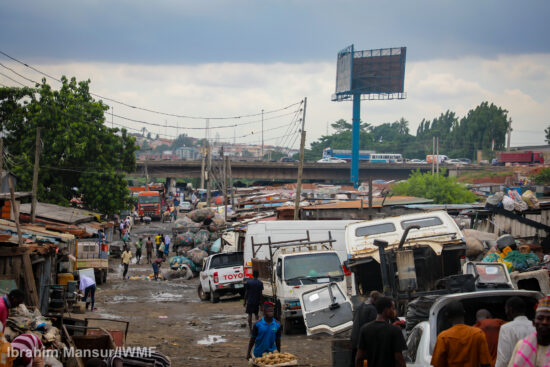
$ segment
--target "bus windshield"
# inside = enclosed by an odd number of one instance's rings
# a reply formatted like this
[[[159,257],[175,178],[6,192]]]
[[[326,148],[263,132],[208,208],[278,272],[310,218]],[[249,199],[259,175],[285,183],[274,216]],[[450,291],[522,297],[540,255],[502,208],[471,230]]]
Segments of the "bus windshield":
[[[138,199],[138,203],[143,204],[156,203],[160,203],[160,196],[156,195],[154,196],[139,196]]]
[[[315,254],[307,254],[287,257],[284,261],[284,280],[313,279],[321,277],[344,277],[343,270],[338,257],[337,253],[317,253]]]

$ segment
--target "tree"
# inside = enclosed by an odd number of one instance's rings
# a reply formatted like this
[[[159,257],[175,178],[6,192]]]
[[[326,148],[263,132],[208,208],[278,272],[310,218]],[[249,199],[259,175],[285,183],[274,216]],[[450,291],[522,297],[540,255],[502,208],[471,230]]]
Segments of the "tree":
[[[5,135],[5,146],[10,158],[7,162],[9,169],[19,178],[18,190],[31,190],[35,145],[35,136],[37,127],[42,127],[41,139],[43,148],[41,153],[38,192],[38,200],[67,206],[75,193],[73,188],[77,188],[87,208],[109,214],[128,208],[131,200],[124,173],[135,171],[135,152],[137,148],[134,137],[128,135],[125,129],[110,128],[105,125],[104,112],[109,108],[100,101],[94,101],[89,92],[90,80],[77,82],[75,78],[69,79],[62,77],[62,85],[59,90],[52,89],[44,80],[34,88],[0,88],[0,127]]]
[[[550,126],[548,127],[544,130],[545,132],[545,140],[547,144],[550,144]]]
[[[345,119],[340,119],[335,122],[331,124],[331,127],[335,129],[337,133],[343,132],[348,130],[351,131],[353,126],[352,123],[348,123]],[[368,131],[370,124],[368,123],[360,122],[360,129],[363,131]]]
[[[435,204],[452,204],[471,203],[476,201],[477,197],[464,186],[456,181],[456,178],[445,176],[447,170],[443,169],[440,175],[434,175],[430,173],[422,173],[418,170],[412,173],[408,180],[399,183],[393,186],[391,190],[394,194],[421,197],[434,200]]]

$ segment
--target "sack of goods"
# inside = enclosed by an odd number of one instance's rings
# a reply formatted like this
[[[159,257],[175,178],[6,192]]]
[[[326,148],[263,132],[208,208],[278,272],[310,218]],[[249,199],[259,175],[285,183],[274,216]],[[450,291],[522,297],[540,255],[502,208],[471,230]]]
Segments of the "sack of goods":
[[[188,215],[194,222],[199,223],[203,222],[208,216],[214,217],[215,213],[216,212],[212,209],[208,208],[204,208],[202,209],[198,209],[191,212]]]
[[[190,259],[191,259],[192,262],[198,266],[202,266],[204,258],[205,258],[209,255],[206,251],[196,248],[193,249],[187,252],[186,257]]]
[[[288,366],[297,365],[298,363],[297,357],[289,353],[280,353],[277,351],[270,353],[264,353],[262,357],[255,358],[253,361],[253,365],[258,366],[269,366],[273,367],[282,366]]]
[[[209,231],[203,229],[196,233],[194,238],[195,246],[197,247],[202,244],[206,243],[209,241],[210,235]]]

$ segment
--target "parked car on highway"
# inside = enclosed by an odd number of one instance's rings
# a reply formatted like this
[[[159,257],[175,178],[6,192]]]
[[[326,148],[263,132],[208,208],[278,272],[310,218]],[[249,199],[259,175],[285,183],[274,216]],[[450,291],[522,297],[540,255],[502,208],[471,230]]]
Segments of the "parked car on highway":
[[[282,157],[280,160],[280,162],[286,162],[290,163],[297,162],[294,158],[290,157]]]
[[[471,159],[465,158],[459,158],[457,159],[461,161],[465,164],[472,164],[472,163]]]
[[[178,212],[187,212],[192,210],[192,204],[188,201],[183,201],[179,204],[178,208]]]
[[[318,160],[317,163],[346,163],[346,161],[345,160],[333,157],[325,157],[325,158]]]
[[[417,164],[426,164],[426,161],[419,159],[412,159],[408,161],[408,163]]]
[[[445,163],[450,164],[458,165],[462,164],[466,164],[464,162],[458,159],[448,159],[450,160],[445,161]]]

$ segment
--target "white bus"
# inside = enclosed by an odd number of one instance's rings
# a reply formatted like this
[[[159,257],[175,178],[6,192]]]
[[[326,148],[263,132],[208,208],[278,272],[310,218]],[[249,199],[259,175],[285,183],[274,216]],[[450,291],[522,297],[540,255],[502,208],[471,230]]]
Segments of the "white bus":
[[[377,153],[375,153],[370,155],[370,160],[368,160],[372,163],[403,163],[403,159],[401,154],[378,153]]]

